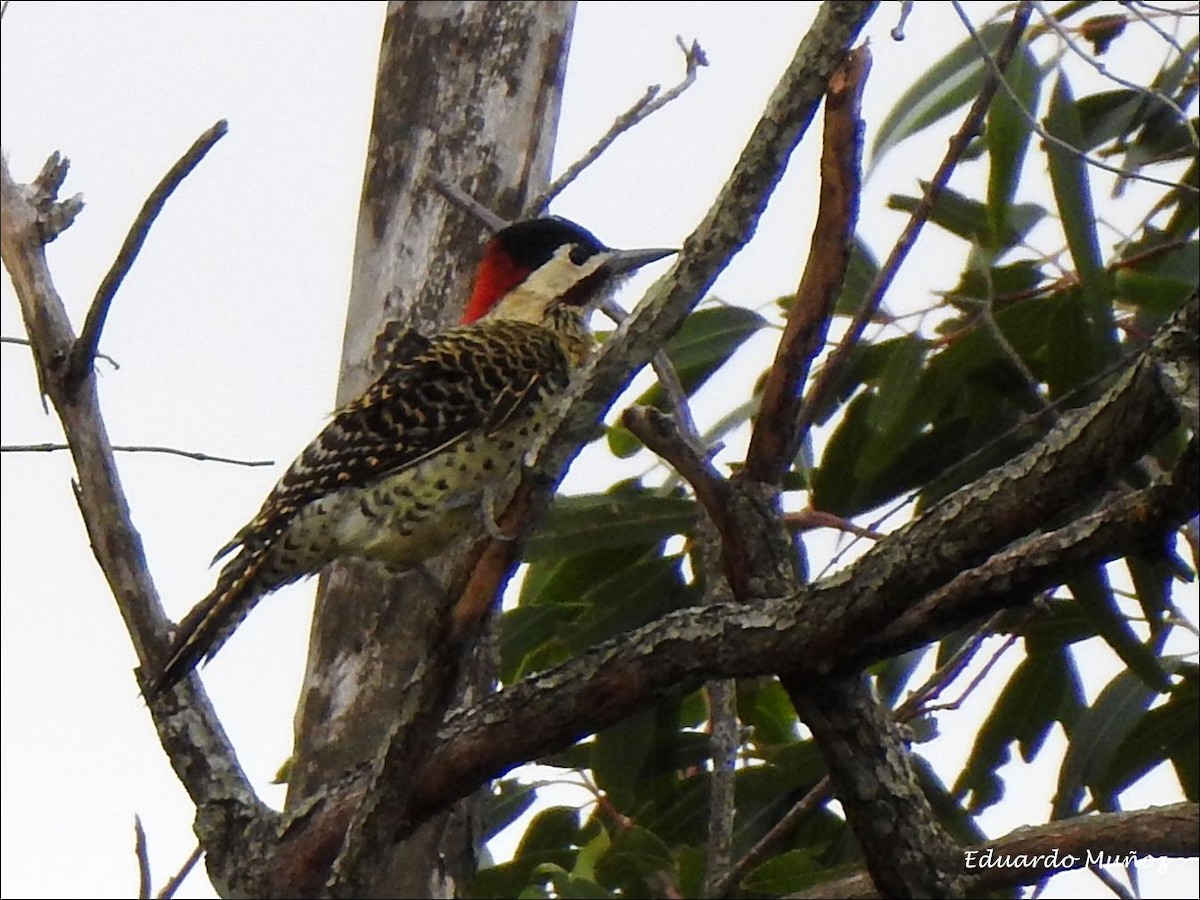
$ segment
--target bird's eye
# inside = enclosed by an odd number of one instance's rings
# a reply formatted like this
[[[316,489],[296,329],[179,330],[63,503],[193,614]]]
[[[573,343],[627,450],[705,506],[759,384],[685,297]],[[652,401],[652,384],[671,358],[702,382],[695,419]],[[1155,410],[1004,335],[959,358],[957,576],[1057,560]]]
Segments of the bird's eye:
[[[592,256],[594,251],[585,245],[581,244],[573,245],[569,253],[569,258],[572,263],[576,265],[581,265]]]

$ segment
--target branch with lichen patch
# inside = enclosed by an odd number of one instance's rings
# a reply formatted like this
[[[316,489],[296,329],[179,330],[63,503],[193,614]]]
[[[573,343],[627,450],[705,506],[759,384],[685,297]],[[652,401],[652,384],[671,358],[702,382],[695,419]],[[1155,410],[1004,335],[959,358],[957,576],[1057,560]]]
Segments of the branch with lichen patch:
[[[32,185],[18,185],[11,177],[5,160],[0,163],[0,188],[3,194],[0,249],[20,304],[43,391],[58,413],[76,468],[75,496],[97,561],[107,579],[143,670],[155,668],[165,653],[169,621],[159,600],[119,477],[98,402],[94,380],[72,381],[70,362],[72,350],[79,345],[47,265],[44,247],[83,205],[76,198],[61,205],[55,198],[66,176],[67,163],[55,153]],[[150,710],[167,756],[199,810],[197,825],[210,858],[210,875],[223,893],[252,893],[256,874],[235,864],[233,853],[273,840],[275,814],[260,801],[238,763],[236,755],[196,678],[151,705]]]

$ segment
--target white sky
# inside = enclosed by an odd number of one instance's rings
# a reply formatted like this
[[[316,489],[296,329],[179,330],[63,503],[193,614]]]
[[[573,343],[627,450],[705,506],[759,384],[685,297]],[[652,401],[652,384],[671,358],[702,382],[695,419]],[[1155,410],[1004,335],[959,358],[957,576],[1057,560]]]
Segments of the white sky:
[[[165,445],[227,456],[276,460],[274,468],[248,469],[147,454],[119,456],[125,487],[159,590],[176,619],[211,587],[210,556],[253,514],[280,471],[321,426],[333,402],[381,24],[382,3],[17,3],[5,15],[2,38],[3,143],[15,179],[28,182],[54,149],[73,161],[64,193],[83,192],[88,207],[50,250],[51,271],[77,325],[147,192],[193,140],[219,117],[230,120],[230,132],[171,199],[114,303],[101,347],[121,368],[100,364],[100,392],[114,443]],[[2,456],[3,788],[1,895],[113,897],[136,891],[132,816],[143,817],[157,888],[192,851],[192,807],[166,762],[131,677],[134,656],[73,504],[70,459],[62,453]],[[683,73],[674,35],[699,39],[712,64],[684,97],[624,138],[557,203],[554,211],[577,219],[615,246],[666,246],[680,242],[707,209],[804,29],[816,4],[725,2],[583,2],[578,10],[556,156],[558,169],[576,158],[651,83],[674,84]],[[266,785],[290,751],[292,710],[303,667],[314,581],[264,601],[203,676],[247,770],[269,802],[281,804],[284,789]],[[795,288],[811,228],[817,140],[811,135],[796,156],[755,239],[714,291],[727,300],[756,308]],[[865,109],[875,125],[911,78],[963,37],[948,4],[919,4],[903,44],[887,37],[897,5],[887,4],[868,29],[875,58]],[[882,256],[904,221],[882,205],[890,191],[914,192],[946,146],[946,130],[896,150],[867,186],[861,230]],[[55,417],[43,415],[27,351],[3,346],[3,444],[61,441]],[[1058,756],[1048,751],[1033,767],[1013,766],[1013,790],[1040,785],[1041,796],[984,820],[991,834],[1046,817]],[[932,240],[912,258],[891,296],[922,298],[957,276],[957,267],[936,267],[949,245]],[[943,738],[924,748],[951,782],[986,703],[942,719]],[[1142,871],[1147,896],[1195,896],[1196,864],[1174,862]],[[1096,881],[1083,875],[1056,880],[1045,896],[1100,895]],[[24,335],[17,304],[4,277],[0,334]],[[1171,777],[1127,798],[1129,807],[1174,799]],[[757,373],[771,350],[769,336],[749,350],[743,372]],[[179,896],[213,897],[200,867]],[[699,410],[701,425],[717,417],[716,405]],[[590,480],[576,471],[570,484],[585,490]],[[971,3],[979,19],[996,4]]]

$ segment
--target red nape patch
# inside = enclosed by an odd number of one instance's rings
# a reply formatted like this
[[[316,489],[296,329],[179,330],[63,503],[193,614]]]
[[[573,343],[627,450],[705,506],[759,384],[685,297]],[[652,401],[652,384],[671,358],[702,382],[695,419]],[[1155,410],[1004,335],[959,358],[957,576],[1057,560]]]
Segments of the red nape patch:
[[[459,324],[468,324],[479,319],[492,309],[498,301],[529,275],[530,269],[515,261],[496,239],[488,243],[477,274],[472,294]]]

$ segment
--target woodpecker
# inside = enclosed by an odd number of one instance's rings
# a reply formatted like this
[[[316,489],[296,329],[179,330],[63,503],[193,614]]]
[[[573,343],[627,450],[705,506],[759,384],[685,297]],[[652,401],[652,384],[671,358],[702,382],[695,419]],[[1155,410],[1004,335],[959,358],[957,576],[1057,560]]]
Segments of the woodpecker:
[[[277,483],[254,518],[216,555],[214,563],[232,553],[213,589],[180,622],[164,667],[148,688],[152,697],[168,690],[204,660],[211,659],[262,596],[345,557],[376,560],[404,570],[439,553],[457,539],[493,526],[489,495],[515,472],[593,344],[586,317],[617,281],[639,267],[677,252],[669,249],[612,250],[579,225],[559,217],[543,217],[508,225],[487,242],[461,324],[429,337],[410,331],[391,343],[383,372],[362,396],[338,410]]]

